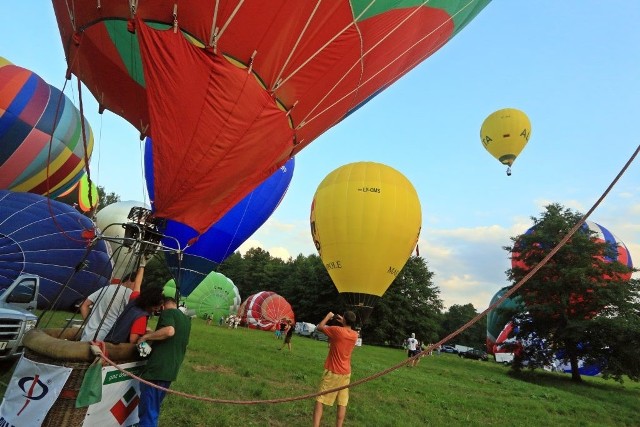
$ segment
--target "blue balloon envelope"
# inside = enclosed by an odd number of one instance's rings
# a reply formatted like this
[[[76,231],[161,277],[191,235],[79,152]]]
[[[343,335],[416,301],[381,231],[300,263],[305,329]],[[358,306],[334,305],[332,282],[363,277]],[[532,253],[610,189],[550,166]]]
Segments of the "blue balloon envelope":
[[[195,230],[184,224],[168,219],[164,233],[163,245],[175,249],[187,247],[181,261],[175,253],[166,252],[167,263],[180,284],[180,293],[186,296],[203,280],[205,276],[216,269],[217,265],[225,260],[267,220],[275,210],[284,196],[292,178],[295,162],[293,157],[287,163],[276,171],[230,210],[204,233],[199,236]],[[147,138],[145,145],[145,178],[152,206],[154,197],[154,172],[151,145],[151,139]]]
[[[112,268],[107,242],[99,240],[90,245],[94,223],[69,205],[34,194],[0,190],[0,290],[6,289],[21,273],[37,274],[41,279],[37,306],[42,309],[72,309],[74,305],[99,288],[110,283]]]

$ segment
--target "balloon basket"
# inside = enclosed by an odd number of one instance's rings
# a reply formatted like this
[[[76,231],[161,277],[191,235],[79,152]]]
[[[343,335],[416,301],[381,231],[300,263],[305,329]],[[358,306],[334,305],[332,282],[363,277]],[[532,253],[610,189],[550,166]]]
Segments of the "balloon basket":
[[[76,341],[79,336],[78,328],[68,328],[66,329],[34,329],[27,334],[24,339],[24,357],[33,362],[71,368],[72,370],[62,389],[41,425],[54,427],[67,426],[82,426],[88,410],[88,406],[76,408],[76,399],[80,390],[86,372],[96,358],[91,351],[89,342]],[[111,360],[117,363],[122,363],[139,360],[138,354],[134,344],[106,344],[107,354]]]

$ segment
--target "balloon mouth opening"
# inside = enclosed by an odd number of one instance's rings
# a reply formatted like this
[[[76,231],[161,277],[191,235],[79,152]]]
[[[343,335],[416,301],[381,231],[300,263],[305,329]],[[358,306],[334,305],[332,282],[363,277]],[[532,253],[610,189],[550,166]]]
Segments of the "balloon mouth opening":
[[[341,295],[347,307],[356,314],[356,323],[353,327],[361,327],[368,319],[372,311],[376,301],[380,298],[379,296],[359,293],[343,292]]]
[[[516,156],[512,154],[507,154],[509,155],[504,155],[499,158],[499,161],[503,164],[511,167],[516,158]]]

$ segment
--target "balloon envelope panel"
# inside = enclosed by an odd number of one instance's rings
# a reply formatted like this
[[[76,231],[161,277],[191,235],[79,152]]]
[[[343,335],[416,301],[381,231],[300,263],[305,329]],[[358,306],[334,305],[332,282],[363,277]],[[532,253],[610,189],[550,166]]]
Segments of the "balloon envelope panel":
[[[90,240],[83,237],[83,232],[94,229],[93,222],[70,206],[35,194],[10,192],[6,190],[0,190],[0,289],[6,288],[22,273],[38,274],[41,278],[38,302],[39,308],[71,309],[74,303],[80,301],[100,287],[109,283],[112,269],[107,244],[99,239],[93,247],[89,247]],[[83,264],[81,271],[74,271]]]
[[[38,194],[56,196],[67,190],[78,182],[84,173],[85,163],[85,141],[86,143],[86,157],[90,157],[93,146],[93,134],[87,121],[82,119],[79,112],[69,98],[43,80],[35,73],[12,64],[0,65],[0,188],[20,192],[30,192]],[[83,139],[83,127],[85,135]]]

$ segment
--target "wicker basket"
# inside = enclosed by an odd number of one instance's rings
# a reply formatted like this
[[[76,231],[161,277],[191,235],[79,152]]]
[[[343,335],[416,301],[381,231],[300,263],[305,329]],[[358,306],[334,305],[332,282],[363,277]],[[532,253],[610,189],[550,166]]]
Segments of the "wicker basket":
[[[71,372],[62,390],[44,420],[42,426],[60,427],[65,426],[82,426],[89,407],[76,408],[75,404],[85,373],[95,358],[90,349],[90,342],[73,341],[78,335],[77,330],[69,329],[37,329],[29,332],[24,338],[25,357],[31,361],[72,368]],[[121,344],[115,345],[106,343],[108,357],[116,363],[123,363],[140,360],[134,344]]]

